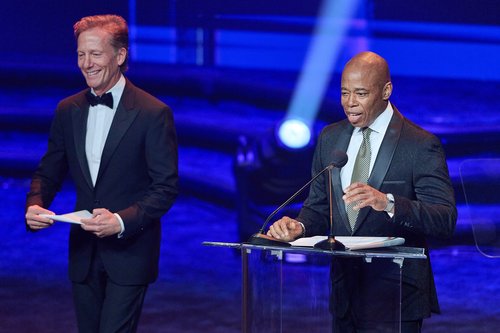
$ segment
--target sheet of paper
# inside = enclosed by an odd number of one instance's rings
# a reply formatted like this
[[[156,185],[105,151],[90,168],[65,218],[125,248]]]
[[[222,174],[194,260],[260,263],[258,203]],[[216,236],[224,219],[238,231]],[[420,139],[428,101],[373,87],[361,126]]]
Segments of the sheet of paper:
[[[78,211],[65,214],[61,215],[40,214],[40,216],[48,218],[57,221],[64,222],[68,223],[81,224],[80,220],[84,218],[88,218],[92,217],[92,214],[87,210],[80,210],[82,211]]]
[[[354,250],[374,248],[386,247],[399,245],[404,244],[404,238],[388,237],[369,237],[351,236],[353,237],[345,236],[339,236],[334,238],[342,243],[349,250]],[[317,243],[327,238],[326,236],[315,236],[311,237],[301,238],[291,243],[292,246],[313,247]]]

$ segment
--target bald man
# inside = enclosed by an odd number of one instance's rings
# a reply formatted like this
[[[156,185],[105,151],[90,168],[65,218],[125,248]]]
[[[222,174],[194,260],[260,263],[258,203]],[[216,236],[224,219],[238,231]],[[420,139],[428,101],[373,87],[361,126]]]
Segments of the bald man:
[[[339,236],[384,236],[401,237],[405,239],[405,246],[424,248],[428,256],[427,237],[449,238],[453,234],[457,217],[454,195],[442,146],[438,138],[405,118],[389,100],[393,90],[388,63],[380,56],[372,52],[362,52],[354,57],[345,65],[341,80],[341,102],[347,119],[325,127],[321,133],[315,152],[311,173],[316,174],[328,165],[333,151],[338,150],[345,151],[349,158],[348,162],[340,171],[334,168],[332,183],[333,203],[333,234]],[[378,332],[376,320],[383,320],[379,309],[372,309],[360,300],[361,286],[354,286],[351,278],[361,274],[357,259],[334,260],[333,292],[334,332]],[[421,332],[422,320],[430,316],[431,312],[440,313],[430,262],[428,260],[405,260],[402,272],[402,332]],[[295,219],[284,217],[272,224],[267,234],[281,240],[291,241],[304,236],[325,235],[329,234],[328,176],[323,176],[314,182],[299,214]],[[359,174],[355,162],[365,139],[364,149],[369,146],[367,180],[357,181],[352,172]],[[383,288],[383,283],[375,286]]]

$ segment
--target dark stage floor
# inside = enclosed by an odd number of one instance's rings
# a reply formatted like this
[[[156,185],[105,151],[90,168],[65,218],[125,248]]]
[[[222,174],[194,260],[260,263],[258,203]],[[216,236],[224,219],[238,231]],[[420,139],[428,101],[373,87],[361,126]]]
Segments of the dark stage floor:
[[[229,249],[205,247],[200,244],[204,241],[236,241],[236,218],[234,210],[183,195],[163,220],[163,240],[160,275],[159,280],[151,286],[145,302],[144,313],[140,326],[140,332],[186,332],[190,333],[209,332],[239,332],[241,316],[240,257]],[[0,184],[1,237],[0,246],[0,332],[43,333],[76,332],[71,300],[70,285],[66,277],[67,259],[67,225],[60,223],[50,229],[34,234],[25,233],[23,215],[24,196],[28,185],[28,179],[2,178]],[[481,332],[488,333],[495,332],[500,326],[500,267],[498,260],[482,257],[472,245],[435,247],[430,251],[443,314],[433,317],[425,323],[424,332]],[[64,212],[72,205],[73,193],[66,188],[54,204],[54,210]]]

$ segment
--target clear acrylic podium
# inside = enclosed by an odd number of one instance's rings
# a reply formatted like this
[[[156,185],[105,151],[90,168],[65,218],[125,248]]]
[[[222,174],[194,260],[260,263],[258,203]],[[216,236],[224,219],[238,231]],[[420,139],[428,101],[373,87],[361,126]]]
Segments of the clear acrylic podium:
[[[240,249],[242,264],[242,333],[285,333],[306,332],[310,333],[335,332],[332,320],[352,306],[366,321],[375,332],[400,332],[401,306],[401,271],[404,260],[420,260],[426,258],[423,248],[391,247],[380,249],[349,251],[329,251],[306,247],[279,247],[232,243],[207,242],[203,245],[228,247]],[[351,276],[346,281],[346,275]]]
[[[465,197],[467,205],[464,211],[465,219],[469,220],[471,224],[476,246],[480,253],[489,258],[500,258],[500,158],[484,158],[482,159],[476,159],[464,160],[461,164],[459,170]]]

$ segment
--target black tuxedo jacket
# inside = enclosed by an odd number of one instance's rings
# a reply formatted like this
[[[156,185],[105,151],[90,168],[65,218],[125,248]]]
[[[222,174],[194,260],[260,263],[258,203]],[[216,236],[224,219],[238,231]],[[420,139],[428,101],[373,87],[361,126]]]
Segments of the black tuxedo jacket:
[[[449,237],[453,234],[457,217],[453,188],[450,180],[444,152],[438,138],[409,121],[394,106],[394,113],[384,138],[368,181],[369,185],[384,193],[392,193],[395,198],[395,214],[392,219],[386,212],[378,212],[368,207],[361,210],[355,227],[351,234],[344,202],[339,169],[332,169],[333,206],[333,233],[338,236],[392,236],[405,238],[405,246],[425,248],[428,255],[426,237]],[[425,260],[405,260],[403,267],[403,320],[413,320],[429,316],[431,311],[439,313],[439,308],[429,259]],[[297,219],[304,224],[307,236],[329,234],[328,176],[324,175],[314,182]],[[346,151],[354,128],[346,119],[325,127],[319,138],[313,161],[312,173],[316,174],[329,164],[334,150]]]
[[[69,276],[72,281],[81,282],[86,278],[93,253],[100,255],[109,276],[116,283],[126,285],[148,284],[157,278],[161,234],[160,217],[170,209],[177,195],[178,168],[177,144],[172,112],[167,105],[127,81],[104,146],[95,187],[92,183],[85,151],[86,130],[89,105],[85,97],[88,89],[62,100],[57,107],[51,127],[48,148],[33,178],[27,200],[27,206],[37,204],[43,207],[49,206],[69,171],[75,185],[77,197],[75,210],[105,208],[120,215],[124,222],[125,231],[120,239],[115,235],[100,239],[76,225],[71,225],[69,248]]]

